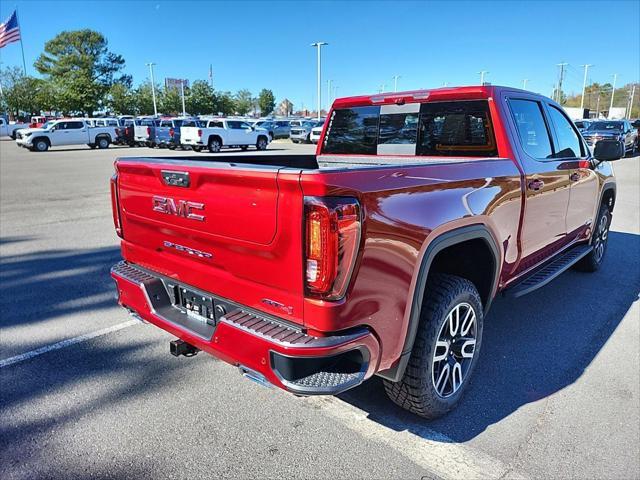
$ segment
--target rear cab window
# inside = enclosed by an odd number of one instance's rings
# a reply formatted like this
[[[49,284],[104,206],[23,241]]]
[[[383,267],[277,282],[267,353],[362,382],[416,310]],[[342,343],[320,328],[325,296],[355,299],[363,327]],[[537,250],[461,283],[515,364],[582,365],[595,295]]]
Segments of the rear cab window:
[[[327,122],[327,130],[323,142],[322,153],[329,154],[393,155],[473,157],[490,157],[498,155],[496,143],[487,100],[458,100],[449,101],[346,108],[334,110]]]

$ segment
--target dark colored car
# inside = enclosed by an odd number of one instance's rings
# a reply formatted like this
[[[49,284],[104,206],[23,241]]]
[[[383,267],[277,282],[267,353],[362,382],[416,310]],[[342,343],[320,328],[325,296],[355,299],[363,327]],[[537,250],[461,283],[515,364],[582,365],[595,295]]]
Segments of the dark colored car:
[[[632,126],[628,120],[599,120],[592,123],[582,134],[584,138],[589,146],[595,146],[598,142],[615,140],[624,143],[625,152],[635,153],[638,143],[638,130]]]
[[[493,299],[502,294],[517,298],[544,286],[572,266],[592,273],[603,265],[617,187],[610,162],[621,157],[624,145],[618,140],[597,143],[593,155],[560,105],[540,95],[511,88],[485,85],[335,99],[315,155],[217,155],[205,157],[119,158],[111,182],[113,218],[124,261],[112,267],[119,303],[133,314],[176,336],[169,350],[176,356],[206,351],[239,368],[243,375],[263,385],[273,385],[299,395],[337,394],[358,385],[373,375],[381,376],[387,393],[396,404],[426,418],[439,417],[454,408],[467,388],[480,355],[503,355],[483,345],[483,327]],[[565,306],[570,311],[572,291],[586,288],[585,279],[575,275],[567,288]],[[561,322],[563,313],[541,305],[539,315],[554,315]],[[606,270],[599,281],[606,285]],[[203,371],[199,381],[209,381]]]
[[[135,135],[134,131],[136,125],[141,125],[141,120],[137,119],[131,119],[127,118],[121,120],[121,126],[117,128],[118,135],[115,143],[122,145],[127,145],[131,147],[136,145],[135,139]]]
[[[576,126],[581,133],[585,131],[593,121],[591,120],[584,119],[582,120],[578,120],[574,121],[575,126]]]

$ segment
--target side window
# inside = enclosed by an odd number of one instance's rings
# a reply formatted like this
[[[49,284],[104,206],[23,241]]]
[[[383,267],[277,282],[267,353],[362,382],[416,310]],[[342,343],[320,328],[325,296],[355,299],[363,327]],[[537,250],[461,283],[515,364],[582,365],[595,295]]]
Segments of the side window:
[[[171,121],[162,121],[160,125],[160,127],[170,127],[172,126]]]
[[[224,128],[224,123],[221,121],[211,121],[208,126],[211,128],[213,127],[218,128]]]
[[[419,136],[417,154],[427,156],[454,156],[479,157],[498,156],[497,148],[487,100],[470,100],[468,101],[431,102],[422,104],[420,111]]]
[[[582,156],[582,152],[581,143],[578,136],[571,123],[556,107],[549,105],[549,109],[551,120],[553,124],[557,139],[556,152],[554,155],[555,158],[573,158]]]
[[[510,99],[509,103],[516,125],[521,144],[526,153],[534,158],[541,159],[548,159],[553,158],[553,154],[549,137],[549,133],[546,126],[542,112],[540,103],[536,101],[519,99]]]
[[[240,129],[243,127],[241,126],[242,122],[236,121],[228,121],[227,124],[229,129]]]
[[[324,140],[323,153],[346,154],[360,154],[375,155],[377,151],[377,142],[380,106],[367,106],[360,107],[333,110],[331,117],[328,121],[327,133]]]

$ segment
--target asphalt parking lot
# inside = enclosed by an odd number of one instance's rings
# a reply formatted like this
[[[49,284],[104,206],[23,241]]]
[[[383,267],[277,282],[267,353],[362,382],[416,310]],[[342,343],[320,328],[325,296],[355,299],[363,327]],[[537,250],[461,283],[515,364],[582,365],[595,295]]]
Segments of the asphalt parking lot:
[[[108,268],[119,260],[118,240],[113,230],[108,182],[115,156],[188,155],[192,153],[115,147],[103,150],[57,148],[41,154],[21,150],[8,140],[0,142],[0,243],[2,296],[0,300],[0,478],[352,478],[599,478],[628,479],[640,477],[640,301],[640,156],[614,162],[619,188],[605,266],[596,275],[570,271],[549,285],[522,299],[497,299],[487,320],[483,350],[473,383],[457,411],[431,423],[393,406],[386,398],[378,377],[337,398],[300,398],[244,380],[233,367],[204,354],[191,358],[169,356],[169,335],[154,327],[133,321],[116,303]],[[275,141],[266,153],[312,152],[315,147]]]

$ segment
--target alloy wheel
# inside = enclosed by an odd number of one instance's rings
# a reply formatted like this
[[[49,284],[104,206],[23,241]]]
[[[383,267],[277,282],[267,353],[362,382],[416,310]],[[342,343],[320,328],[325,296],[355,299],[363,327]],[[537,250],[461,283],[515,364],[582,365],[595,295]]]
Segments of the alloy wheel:
[[[608,237],[609,219],[608,215],[605,212],[600,218],[598,224],[595,234],[595,237],[593,242],[594,254],[596,262],[598,263],[602,260]]]
[[[435,347],[432,362],[432,380],[433,386],[439,397],[446,398],[454,394],[459,390],[466,378],[474,356],[477,336],[476,313],[474,309],[469,303],[463,302],[453,307],[442,324]]]

